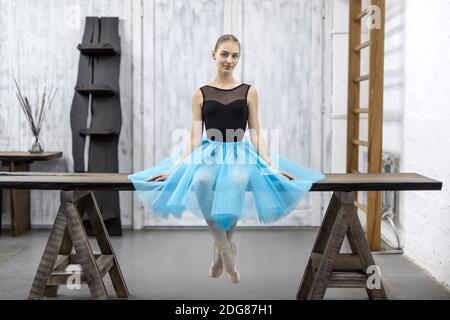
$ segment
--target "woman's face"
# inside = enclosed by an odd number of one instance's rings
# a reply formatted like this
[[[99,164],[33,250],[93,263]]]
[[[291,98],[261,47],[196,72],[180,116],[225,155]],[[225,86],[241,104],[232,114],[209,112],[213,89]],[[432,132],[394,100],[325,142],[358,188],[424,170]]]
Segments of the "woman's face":
[[[216,66],[219,71],[232,73],[238,63],[240,56],[240,52],[238,44],[231,40],[229,41],[225,41],[220,44],[216,52],[213,52],[213,56],[216,62]]]

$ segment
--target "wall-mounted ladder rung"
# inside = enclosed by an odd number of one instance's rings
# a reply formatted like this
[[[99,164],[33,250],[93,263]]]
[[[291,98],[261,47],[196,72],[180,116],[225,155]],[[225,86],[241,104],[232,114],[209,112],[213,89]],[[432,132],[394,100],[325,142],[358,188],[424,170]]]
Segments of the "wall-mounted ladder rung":
[[[361,51],[361,50],[370,46],[371,42],[370,40],[367,41],[362,43],[354,48],[354,52],[356,52]]]
[[[352,142],[354,145],[358,145],[366,147],[368,147],[369,143],[366,141],[361,140],[357,139],[353,139]]]
[[[366,213],[367,213],[367,206],[357,201],[354,201],[354,205],[358,208]]]
[[[358,22],[360,20],[369,13],[370,13],[370,10],[368,9],[366,9],[362,11],[354,18],[355,23],[356,22]]]
[[[354,109],[353,112],[353,113],[357,114],[368,113],[369,111],[369,109],[367,108],[356,108],[358,109]]]
[[[364,75],[354,78],[353,81],[354,83],[358,83],[364,81],[369,80],[369,75],[367,74],[368,75]]]

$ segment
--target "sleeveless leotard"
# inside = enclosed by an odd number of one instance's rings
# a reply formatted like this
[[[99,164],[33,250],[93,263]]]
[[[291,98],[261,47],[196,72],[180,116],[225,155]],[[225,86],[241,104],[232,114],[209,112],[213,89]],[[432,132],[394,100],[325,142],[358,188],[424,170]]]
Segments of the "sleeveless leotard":
[[[223,89],[207,85],[200,88],[203,96],[202,115],[205,126],[208,139],[215,141],[236,142],[242,140],[247,126],[248,116],[248,111],[247,98],[250,85],[243,83],[236,87],[231,89]]]

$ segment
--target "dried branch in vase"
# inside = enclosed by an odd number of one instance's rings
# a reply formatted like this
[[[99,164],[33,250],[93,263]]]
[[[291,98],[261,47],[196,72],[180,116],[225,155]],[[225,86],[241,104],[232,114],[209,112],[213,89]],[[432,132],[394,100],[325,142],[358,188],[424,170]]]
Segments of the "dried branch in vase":
[[[39,135],[44,121],[56,95],[57,89],[53,89],[53,86],[51,87],[49,92],[47,92],[47,88],[45,86],[42,98],[37,91],[36,95],[35,106],[34,108],[28,99],[28,97],[23,95],[15,78],[14,82],[17,89],[16,95],[19,101],[19,103],[26,117],[33,135],[32,144],[29,151],[33,153],[42,153],[43,149],[39,141]],[[33,108],[34,110],[34,116],[33,113]]]

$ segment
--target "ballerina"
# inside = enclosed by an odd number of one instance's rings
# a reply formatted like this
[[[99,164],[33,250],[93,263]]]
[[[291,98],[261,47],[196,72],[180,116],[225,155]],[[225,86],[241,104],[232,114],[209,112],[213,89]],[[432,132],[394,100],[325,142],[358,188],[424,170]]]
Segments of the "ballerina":
[[[321,172],[302,166],[278,153],[270,153],[261,133],[258,112],[258,93],[254,86],[236,80],[232,74],[240,59],[240,42],[234,35],[226,34],[218,38],[212,54],[217,68],[215,78],[209,83],[195,90],[192,95],[192,118],[191,133],[185,147],[177,150],[173,156],[164,159],[154,166],[145,170],[128,176],[133,183],[141,201],[156,214],[165,217],[173,216],[182,218],[184,212],[189,211],[205,219],[214,239],[214,255],[209,270],[209,275],[216,278],[220,276],[224,270],[231,283],[239,283],[240,275],[236,265],[236,245],[231,239],[239,219],[254,219],[262,223],[274,222],[287,215],[295,208],[304,193],[308,192],[314,182],[326,178]],[[248,124],[251,143],[243,139]],[[207,138],[203,138],[203,123],[206,129]]]

